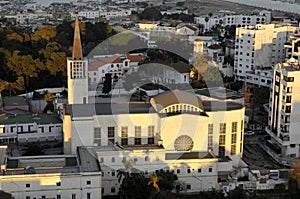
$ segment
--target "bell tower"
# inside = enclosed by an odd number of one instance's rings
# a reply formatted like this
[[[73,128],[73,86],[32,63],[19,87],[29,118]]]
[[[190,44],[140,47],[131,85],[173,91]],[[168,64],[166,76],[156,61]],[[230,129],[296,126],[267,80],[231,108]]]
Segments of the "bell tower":
[[[68,104],[84,104],[88,103],[88,62],[87,58],[83,57],[81,41],[80,36],[80,32],[78,16],[76,13],[75,27],[74,30],[74,37],[73,46],[72,57],[67,58],[67,65],[68,87]]]

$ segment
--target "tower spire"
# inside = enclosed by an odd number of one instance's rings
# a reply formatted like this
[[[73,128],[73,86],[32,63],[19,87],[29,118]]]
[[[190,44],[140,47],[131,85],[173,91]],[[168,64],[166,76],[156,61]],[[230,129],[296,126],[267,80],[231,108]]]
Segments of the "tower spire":
[[[82,60],[83,56],[82,52],[82,48],[80,36],[80,30],[79,26],[78,13],[76,13],[75,25],[74,32],[73,50],[72,55],[72,59],[75,60]]]

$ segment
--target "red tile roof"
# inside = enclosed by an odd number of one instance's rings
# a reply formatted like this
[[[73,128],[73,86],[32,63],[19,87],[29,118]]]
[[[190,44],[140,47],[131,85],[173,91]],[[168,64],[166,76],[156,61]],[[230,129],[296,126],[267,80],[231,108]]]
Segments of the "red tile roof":
[[[122,63],[122,61],[120,57],[121,56],[111,56],[107,57],[102,57],[96,58],[92,61],[89,64],[89,71],[96,71],[98,68],[107,64],[116,63]]]
[[[132,55],[128,53],[126,53],[126,55],[127,59],[128,59],[132,62],[139,62],[145,59],[147,57],[143,55]]]

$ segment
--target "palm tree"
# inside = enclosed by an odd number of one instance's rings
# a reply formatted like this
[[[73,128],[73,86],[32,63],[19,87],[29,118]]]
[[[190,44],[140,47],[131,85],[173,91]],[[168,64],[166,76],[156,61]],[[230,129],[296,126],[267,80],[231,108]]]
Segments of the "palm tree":
[[[160,190],[160,189],[157,183],[162,179],[161,177],[156,175],[157,174],[152,174],[149,176],[149,180],[148,185],[154,184],[153,185],[153,186],[156,190],[158,193]]]
[[[117,175],[119,184],[122,180],[124,176],[125,179],[125,177],[129,177],[130,174],[132,170],[133,166],[133,162],[130,158],[130,160],[127,161],[127,160],[122,161],[123,165],[124,165],[124,169],[119,169]]]

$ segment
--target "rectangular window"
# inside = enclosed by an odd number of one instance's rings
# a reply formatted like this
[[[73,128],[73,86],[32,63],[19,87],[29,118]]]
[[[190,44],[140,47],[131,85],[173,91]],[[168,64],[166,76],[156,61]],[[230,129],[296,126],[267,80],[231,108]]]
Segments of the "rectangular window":
[[[211,150],[213,147],[213,136],[212,135],[208,135],[208,150]]]
[[[285,112],[287,113],[291,113],[291,106],[286,106],[286,108]]]
[[[91,199],[91,193],[87,193],[87,197],[85,198],[90,199]]]
[[[237,122],[232,122],[232,132],[237,132]]]
[[[231,144],[235,144],[237,139],[237,134],[235,133],[236,134],[231,134]]]
[[[236,145],[231,145],[231,155],[235,155],[236,153]]]
[[[128,127],[127,126],[125,127],[121,127],[121,145],[128,145]]]
[[[135,145],[140,145],[141,143],[141,126],[135,126]]]
[[[226,135],[220,135],[219,138],[219,145],[225,145]]]
[[[115,142],[115,127],[108,127],[108,142],[110,142],[114,144]]]
[[[154,126],[148,126],[148,144],[154,144]]]
[[[154,137],[154,126],[148,126],[148,137]]]
[[[111,187],[111,193],[115,193],[116,191],[115,187]]]
[[[26,184],[26,188],[30,188],[30,184]]]
[[[61,195],[57,195],[56,198],[57,199],[61,199]]]
[[[202,171],[202,169],[200,168],[198,168],[198,173],[201,173]]]
[[[208,124],[208,134],[213,134],[213,124]]]
[[[226,132],[226,123],[220,123],[220,134],[225,134]]]
[[[76,194],[72,194],[72,199],[76,199]]]
[[[101,146],[101,127],[95,127],[94,130],[94,144],[98,145],[96,146]]]
[[[244,123],[242,119],[241,121],[241,131],[245,130],[244,129]]]
[[[219,157],[224,157],[225,155],[225,146],[219,146]]]
[[[87,186],[88,185],[91,185],[91,181],[86,181]]]
[[[287,77],[286,81],[289,82],[294,82],[294,77]]]
[[[291,103],[292,96],[287,96],[286,101],[286,103]]]

